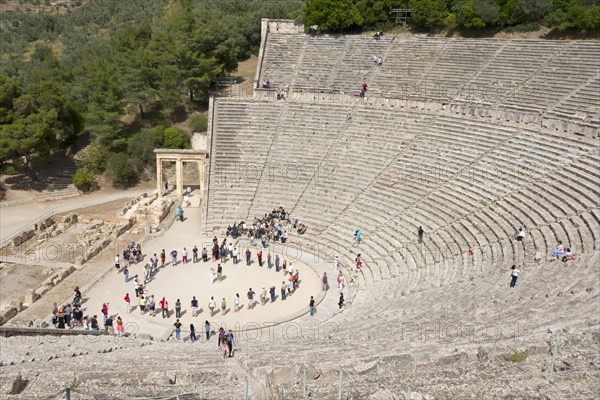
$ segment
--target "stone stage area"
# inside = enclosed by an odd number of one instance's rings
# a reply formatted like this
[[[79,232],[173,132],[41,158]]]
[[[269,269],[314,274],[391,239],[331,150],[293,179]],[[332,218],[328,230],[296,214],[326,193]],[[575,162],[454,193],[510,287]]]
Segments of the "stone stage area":
[[[280,290],[284,279],[282,271],[276,272],[275,268],[267,269],[266,259],[269,251],[280,256],[282,263],[284,258],[281,244],[263,249],[263,268],[259,267],[256,256],[258,247],[251,248],[252,256],[251,266],[246,265],[244,253],[247,242],[239,242],[239,262],[235,266],[230,258],[223,263],[223,278],[210,284],[210,268],[214,267],[216,273],[217,263],[210,260],[211,238],[201,237],[200,220],[201,208],[184,208],[185,222],[175,221],[163,235],[151,237],[141,245],[145,260],[129,267],[130,280],[126,283],[122,274],[113,269],[82,295],[88,300],[84,303],[84,315],[98,315],[100,323],[102,303],[109,302],[109,315],[120,315],[126,325],[126,330],[131,333],[149,333],[156,339],[167,338],[174,328],[176,299],[180,299],[182,304],[181,322],[185,333],[189,328],[189,324],[193,323],[199,335],[203,332],[203,324],[207,319],[215,329],[222,326],[229,330],[252,329],[290,320],[307,313],[310,296],[321,299],[321,273],[304,263],[296,260],[291,256],[295,251],[288,251],[288,262],[300,271],[300,283],[296,292],[282,301]],[[148,312],[141,314],[135,294],[133,277],[138,274],[143,283],[143,267],[154,253],[159,254],[163,248],[167,252],[166,267],[158,269],[146,287],[148,295],[154,295],[157,305],[157,313],[154,317]],[[260,296],[263,286],[268,290],[273,284],[276,288],[276,301],[260,305]],[[209,261],[192,263],[192,249],[195,244],[201,253],[202,247],[206,247],[209,253]],[[169,301],[170,318],[162,318],[158,302],[163,296]],[[254,290],[257,303],[253,309],[249,309],[247,295],[249,288]],[[199,315],[193,318],[190,302],[194,295],[199,302]],[[173,267],[169,253],[175,248],[178,253],[178,264]],[[237,292],[240,296],[241,310],[234,313],[234,297]],[[216,307],[215,312],[211,317],[208,305],[211,295],[215,298]],[[128,314],[124,298],[126,292],[131,296],[132,311]],[[186,264],[181,263],[181,254],[185,246],[188,251],[190,261]],[[223,296],[227,302],[227,313],[221,316],[220,306]],[[330,285],[335,286],[334,268],[328,273]],[[120,243],[121,250],[128,243]]]

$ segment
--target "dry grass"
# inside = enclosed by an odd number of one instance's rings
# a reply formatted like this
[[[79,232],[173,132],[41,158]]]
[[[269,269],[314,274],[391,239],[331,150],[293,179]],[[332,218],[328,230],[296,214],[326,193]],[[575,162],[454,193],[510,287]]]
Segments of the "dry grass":
[[[236,72],[237,76],[244,78],[244,81],[253,81],[256,71],[258,58],[255,54],[248,59],[244,61],[238,63],[238,68]]]

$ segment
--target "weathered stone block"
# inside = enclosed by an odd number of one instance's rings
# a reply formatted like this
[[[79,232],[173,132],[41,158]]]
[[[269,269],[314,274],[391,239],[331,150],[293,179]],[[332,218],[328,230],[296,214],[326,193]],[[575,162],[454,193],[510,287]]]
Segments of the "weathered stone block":
[[[36,294],[34,290],[33,289],[29,289],[25,292],[24,301],[24,302],[28,304],[32,304],[40,298],[40,296]]]
[[[49,289],[50,291],[50,287],[46,285],[45,285],[37,288],[34,292],[37,296],[39,296],[38,298],[42,297]]]
[[[12,318],[16,315],[17,315],[18,311],[16,307],[11,305],[8,305],[3,308],[0,312],[0,325],[2,325]]]
[[[20,312],[22,309],[23,311],[23,303],[21,299],[17,298],[12,298],[10,302],[10,305],[16,307],[18,312]]]

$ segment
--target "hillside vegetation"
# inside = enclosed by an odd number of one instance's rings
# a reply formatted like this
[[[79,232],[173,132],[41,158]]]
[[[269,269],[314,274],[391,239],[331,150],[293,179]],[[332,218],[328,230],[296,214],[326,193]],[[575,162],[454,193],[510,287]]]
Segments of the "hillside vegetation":
[[[71,146],[82,132],[89,133],[91,144],[80,157],[80,167],[96,173],[104,172],[114,183],[127,184],[141,175],[153,161],[152,149],[157,146],[179,148],[189,146],[189,133],[170,125],[187,119],[190,112],[204,107],[211,87],[219,77],[236,70],[238,60],[247,58],[256,51],[260,42],[260,18],[266,16],[274,18],[294,18],[298,16],[303,2],[299,0],[287,0],[278,2],[162,0],[91,0],[66,10],[41,12],[28,1],[20,10],[13,8],[1,9],[0,29],[0,158],[3,168],[17,169],[24,165],[30,168],[47,162],[53,150]],[[194,127],[205,126],[201,121],[192,121]]]

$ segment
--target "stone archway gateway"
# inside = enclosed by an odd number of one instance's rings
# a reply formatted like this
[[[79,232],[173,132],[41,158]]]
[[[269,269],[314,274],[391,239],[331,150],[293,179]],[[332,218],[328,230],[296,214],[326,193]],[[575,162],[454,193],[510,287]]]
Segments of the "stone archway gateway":
[[[198,164],[200,192],[201,199],[204,194],[205,184],[205,164],[207,151],[203,150],[181,149],[155,149],[154,152],[156,156],[157,174],[157,185],[158,195],[162,197],[163,191],[163,179],[162,162],[164,161],[175,162],[176,168],[176,180],[175,185],[178,197],[183,197],[183,162],[195,162]]]

